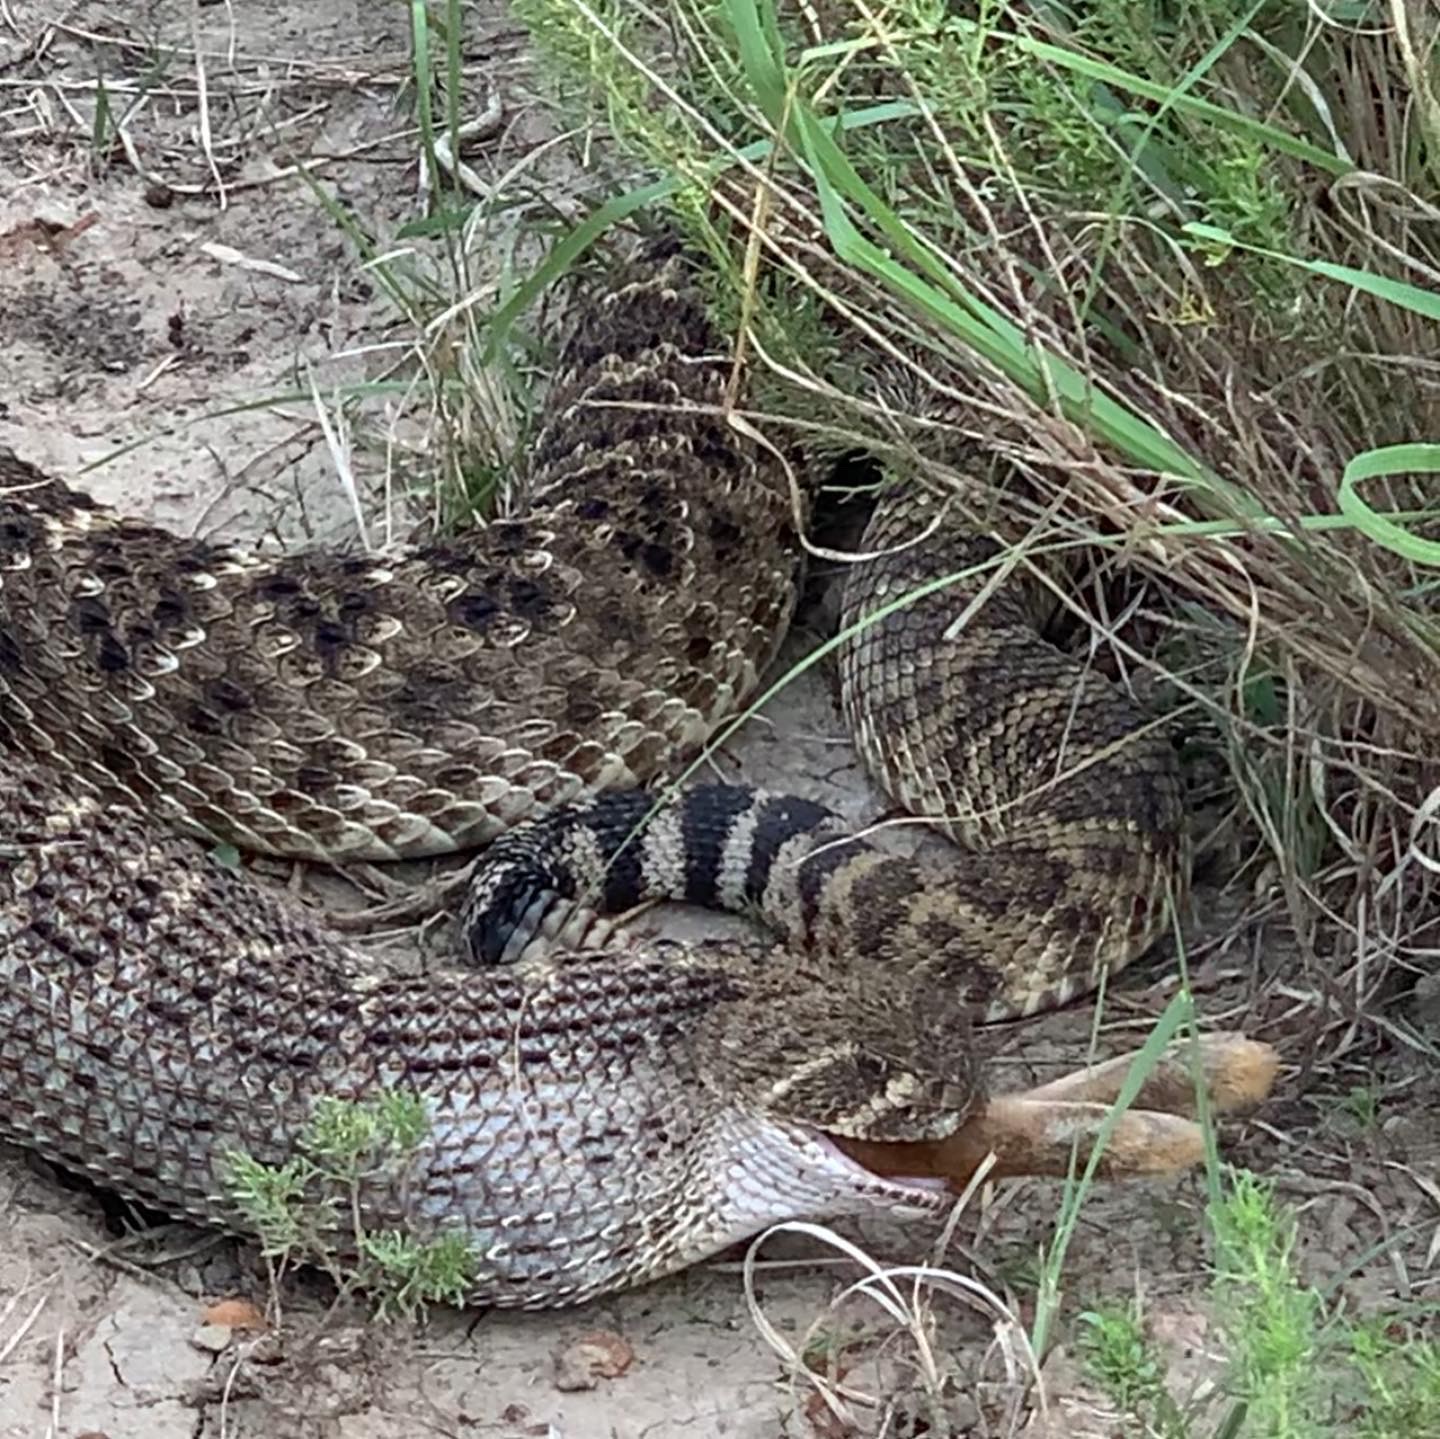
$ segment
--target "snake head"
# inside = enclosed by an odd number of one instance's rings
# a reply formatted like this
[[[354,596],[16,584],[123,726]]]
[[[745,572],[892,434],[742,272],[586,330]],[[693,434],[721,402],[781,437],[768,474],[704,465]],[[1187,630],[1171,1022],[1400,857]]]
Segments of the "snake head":
[[[753,1026],[731,1038],[731,1064],[747,1071],[759,1105],[769,1116],[844,1139],[899,1142],[946,1138],[983,1105],[985,1093],[969,1010],[962,1000],[885,966],[860,982],[840,983],[831,975],[821,983],[787,983],[789,1025]],[[799,1004],[797,990],[807,995]]]

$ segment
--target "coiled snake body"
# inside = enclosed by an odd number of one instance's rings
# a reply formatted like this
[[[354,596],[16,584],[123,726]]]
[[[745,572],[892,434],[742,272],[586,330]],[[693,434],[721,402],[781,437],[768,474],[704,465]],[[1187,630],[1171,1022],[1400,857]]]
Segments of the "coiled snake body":
[[[565,351],[530,463],[523,510],[450,541],[378,556],[305,553],[278,559],[178,536],[107,511],[10,456],[0,471],[0,1133],[160,1206],[244,1228],[227,1176],[236,1150],[275,1164],[293,1154],[318,1098],[411,1088],[425,1101],[431,1134],[415,1153],[362,1186],[366,1223],[464,1235],[476,1259],[470,1298],[493,1304],[561,1304],[676,1269],[778,1218],[940,1202],[925,1184],[879,1179],[844,1157],[826,1137],[920,1139],[951,1131],[984,1093],[968,1032],[973,1014],[1026,1013],[1086,988],[1149,944],[1183,875],[1179,779],[1169,747],[1115,687],[1041,640],[1016,589],[1002,584],[956,636],[944,633],[984,575],[887,614],[842,648],[843,705],[858,746],[888,792],[962,842],[948,867],[887,856],[802,802],[713,786],[654,809],[630,790],[674,771],[752,693],[786,629],[797,590],[796,517],[784,478],[724,420],[729,363],[670,248],[589,310]],[[494,915],[523,915],[535,890],[596,893],[610,907],[660,893],[761,912],[786,943],[558,956],[541,970],[449,970],[413,980],[381,976],[300,910],[216,861],[192,835],[272,854],[336,861],[437,855],[502,837],[466,929],[482,957],[504,951]],[[959,533],[910,548],[911,500],[882,503],[847,583],[845,624],[994,553],[991,541]]]

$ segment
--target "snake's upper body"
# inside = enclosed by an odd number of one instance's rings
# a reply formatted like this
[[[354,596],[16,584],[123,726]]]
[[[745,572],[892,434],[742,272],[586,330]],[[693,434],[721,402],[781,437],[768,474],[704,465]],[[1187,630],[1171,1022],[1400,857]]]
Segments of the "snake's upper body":
[[[154,817],[229,840],[250,851],[330,861],[427,857],[483,843],[522,820],[586,794],[638,784],[675,768],[749,692],[783,636],[794,604],[797,564],[791,503],[781,480],[733,437],[720,410],[729,367],[690,289],[664,286],[654,271],[593,308],[566,350],[543,428],[530,447],[523,516],[475,527],[444,543],[373,555],[310,550],[277,558],[185,537],[101,507],[12,457],[0,456],[1,741],[14,750],[53,754],[112,790],[117,779]]]
[[[952,1132],[984,1097],[970,1020],[1052,1005],[1121,967],[1155,937],[1183,875],[1179,781],[1169,746],[1115,687],[1043,642],[1016,592],[1003,584],[956,635],[947,628],[985,578],[973,576],[865,627],[841,648],[842,697],[855,740],[888,791],[962,842],[948,867],[888,855],[802,802],[715,786],[654,807],[632,787],[668,777],[752,692],[784,633],[796,596],[798,515],[785,477],[724,420],[727,360],[672,255],[660,254],[589,310],[565,351],[527,478],[525,509],[452,541],[378,556],[311,553],[275,560],[122,519],[10,458],[0,503],[0,1132],[151,1203],[238,1228],[248,1222],[226,1182],[234,1150],[276,1165],[294,1156],[318,1100],[408,1089],[425,1101],[430,1136],[404,1164],[363,1181],[365,1224],[466,1237],[476,1264],[471,1299],[492,1304],[564,1304],[677,1269],[782,1218],[940,1205],[936,1184],[876,1178],[831,1141],[933,1139]],[[542,964],[384,977],[299,907],[216,860],[204,838],[263,852],[329,860],[428,855],[497,840],[464,923],[476,954],[491,959],[556,896],[607,910],[662,896],[757,912],[784,943],[556,954]],[[994,544],[968,534],[893,552],[913,513],[910,501],[882,505],[847,585],[847,623],[883,607],[918,584],[987,561]]]

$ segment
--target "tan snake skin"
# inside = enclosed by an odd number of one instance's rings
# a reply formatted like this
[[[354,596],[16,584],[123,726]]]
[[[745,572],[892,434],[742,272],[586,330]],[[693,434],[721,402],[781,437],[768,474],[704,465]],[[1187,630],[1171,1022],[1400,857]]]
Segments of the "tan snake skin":
[[[0,1132],[148,1201],[239,1229],[246,1220],[226,1191],[226,1152],[237,1147],[280,1163],[321,1093],[360,1098],[381,1085],[414,1088],[427,1103],[435,1134],[403,1175],[365,1186],[366,1219],[427,1234],[458,1228],[478,1256],[471,1299],[492,1304],[565,1304],[679,1268],[777,1219],[886,1206],[937,1207],[934,1184],[881,1180],[845,1158],[825,1136],[901,1141],[950,1134],[983,1098],[969,1017],[1027,1012],[1088,987],[1152,941],[1184,876],[1179,781],[1170,747],[1114,687],[1040,639],[1018,588],[1003,584],[957,636],[944,633],[983,575],[865,628],[841,653],[845,710],[863,754],[892,795],[984,848],[931,867],[850,839],[816,807],[719,787],[662,807],[633,848],[635,785],[669,775],[750,695],[784,635],[799,565],[787,483],[718,412],[730,370],[672,248],[661,247],[588,313],[564,354],[518,517],[380,557],[311,552],[274,560],[116,516],[15,459],[0,464]],[[532,899],[502,892],[539,855],[553,891],[604,890],[605,908],[662,893],[756,911],[782,930],[788,945],[557,957],[536,976],[503,969],[388,981],[306,916],[168,830],[270,853],[339,861],[439,854],[503,836],[466,925],[483,957],[499,911],[522,917]],[[847,587],[847,621],[992,552],[988,540],[951,535],[857,565]],[[879,550],[911,535],[913,499],[884,503],[864,543]]]

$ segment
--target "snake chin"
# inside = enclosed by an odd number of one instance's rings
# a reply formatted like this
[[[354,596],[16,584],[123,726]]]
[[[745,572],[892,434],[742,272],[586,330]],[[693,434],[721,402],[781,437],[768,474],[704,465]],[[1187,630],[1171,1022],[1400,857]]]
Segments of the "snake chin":
[[[720,1226],[730,1242],[740,1241],[771,1225],[810,1219],[819,1220],[878,1213],[902,1219],[941,1215],[954,1199],[943,1176],[880,1173],[851,1155],[846,1144],[818,1128],[761,1119],[758,1124],[742,1120],[738,1131],[730,1134],[726,1146],[727,1212]]]

